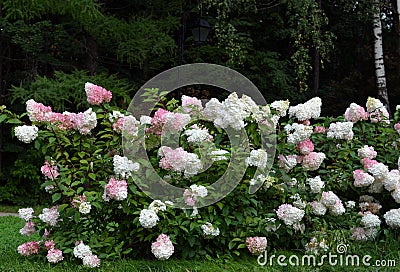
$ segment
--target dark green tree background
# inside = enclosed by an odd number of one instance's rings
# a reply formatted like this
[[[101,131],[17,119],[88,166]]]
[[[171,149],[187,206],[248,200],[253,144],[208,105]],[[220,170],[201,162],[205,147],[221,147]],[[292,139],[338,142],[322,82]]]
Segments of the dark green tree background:
[[[235,69],[253,81],[269,102],[279,99],[289,99],[293,105],[317,95],[323,99],[323,115],[340,116],[352,101],[364,106],[367,96],[376,96],[373,48],[372,0],[355,1],[339,0],[171,0],[167,1],[161,0],[0,0],[0,103],[21,113],[28,98],[43,98],[39,102],[50,104],[57,110],[80,110],[86,107],[82,100],[83,86],[87,80],[115,91],[116,97],[112,102],[124,108],[137,89],[154,75],[179,64],[202,62],[224,65]],[[10,126],[2,123],[0,151],[1,187],[0,201],[21,201],[28,192],[33,193],[37,200],[40,193],[34,190],[40,180],[40,173],[33,170],[42,163],[41,158],[35,158],[21,146],[10,138]],[[393,108],[400,103],[400,28],[395,0],[381,0],[382,21],[384,28],[384,52],[390,104]],[[191,35],[190,26],[201,13],[213,27],[206,43],[199,45],[195,43]],[[209,95],[201,89],[196,91],[198,95]],[[180,91],[193,95],[193,89]],[[17,188],[22,184],[32,184],[22,186],[23,190]]]

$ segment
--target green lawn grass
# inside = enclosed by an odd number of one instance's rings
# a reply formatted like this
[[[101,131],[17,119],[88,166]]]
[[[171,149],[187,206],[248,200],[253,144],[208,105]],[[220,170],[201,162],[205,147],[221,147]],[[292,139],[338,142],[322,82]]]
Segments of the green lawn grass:
[[[192,261],[172,260],[161,261],[127,260],[103,261],[99,269],[92,269],[83,267],[79,261],[73,262],[64,261],[55,265],[48,263],[46,259],[42,257],[26,257],[20,256],[17,252],[18,245],[39,237],[26,237],[19,234],[19,229],[24,226],[24,221],[16,217],[6,216],[0,218],[0,271],[64,271],[68,272],[79,271],[90,271],[94,270],[99,271],[147,271],[151,272],[162,271],[181,271],[185,272],[200,271],[281,271],[289,272],[322,271],[396,271],[400,269],[393,267],[367,267],[363,266],[357,267],[333,266],[326,265],[319,267],[288,266],[284,267],[280,266],[276,263],[276,258],[273,267],[267,265],[263,267],[258,265],[256,257],[241,257],[237,259],[227,260],[218,259],[214,260]],[[359,255],[366,254],[372,255],[374,260],[379,259],[395,259],[400,266],[400,257],[398,249],[391,248],[387,250],[382,250],[382,246],[370,243],[363,248]],[[277,256],[280,254],[290,255],[292,253],[280,251],[272,253]]]

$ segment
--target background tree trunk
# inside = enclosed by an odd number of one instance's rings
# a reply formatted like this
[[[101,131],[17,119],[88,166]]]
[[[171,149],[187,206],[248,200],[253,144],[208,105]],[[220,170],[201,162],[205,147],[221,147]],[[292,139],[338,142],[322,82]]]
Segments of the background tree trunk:
[[[374,0],[375,8],[373,20],[373,31],[375,39],[374,44],[375,66],[375,70],[376,80],[378,91],[378,97],[380,98],[390,114],[389,99],[387,89],[385,69],[384,60],[383,48],[382,35],[382,25],[380,17],[380,13],[379,0]]]
[[[400,0],[392,0],[392,4],[394,15],[394,30],[396,37],[397,49],[396,54],[397,52],[397,58],[400,59]],[[397,65],[396,71],[399,76],[400,74],[400,60]]]
[[[312,88],[314,95],[317,95],[319,88],[320,67],[320,54],[318,48],[314,48],[313,51],[313,77]],[[318,8],[321,9],[321,0],[317,0]],[[320,32],[320,28],[318,31]]]

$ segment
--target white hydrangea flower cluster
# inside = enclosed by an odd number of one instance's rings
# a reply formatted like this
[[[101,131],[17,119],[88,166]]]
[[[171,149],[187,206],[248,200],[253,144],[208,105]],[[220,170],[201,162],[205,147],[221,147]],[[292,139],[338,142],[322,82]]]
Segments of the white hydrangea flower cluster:
[[[278,112],[278,114],[280,117],[284,117],[285,116],[290,104],[289,100],[279,100],[277,101],[273,101],[275,102],[271,103],[270,107],[274,109]]]
[[[166,209],[166,204],[164,203],[160,200],[155,200],[149,205],[148,209],[151,210],[152,210],[156,213],[158,213],[160,211],[165,211]]]
[[[119,111],[113,110],[112,113],[109,113],[109,120],[112,124],[114,122],[120,118],[124,117],[125,115],[123,114]]]
[[[250,185],[253,186],[257,184],[264,184],[265,180],[266,182],[267,177],[262,174],[258,175],[257,176],[257,177],[251,179],[250,181]]]
[[[154,210],[148,209],[143,209],[140,214],[139,221],[142,227],[147,228],[152,228],[157,225],[157,223],[159,220],[159,218],[157,214]]]
[[[193,195],[198,196],[203,198],[207,196],[208,195],[208,191],[207,188],[201,185],[198,185],[194,184],[190,186],[191,191]]]
[[[191,129],[185,130],[184,135],[188,136],[187,139],[188,142],[193,143],[201,143],[203,142],[212,140],[212,136],[209,133],[208,129],[206,128],[200,128],[196,125],[192,125],[194,126],[191,126]]]
[[[139,130],[138,125],[139,125],[139,121],[133,116],[129,115],[130,116],[125,116],[123,120],[123,130],[124,136],[136,137],[138,134]]]
[[[165,122],[163,128],[162,126],[163,132],[163,133],[167,132],[171,132],[176,133],[177,131],[181,131],[191,120],[191,116],[189,114],[179,113],[169,112],[165,114],[164,119]]]
[[[35,140],[38,136],[38,128],[34,125],[31,126],[23,125],[14,128],[14,132],[17,139],[24,143],[30,143]]]
[[[203,166],[202,162],[199,158],[197,154],[193,153],[187,153],[186,160],[184,166],[184,177],[187,178],[194,176],[200,172],[203,168]]]
[[[206,224],[201,225],[201,228],[203,232],[204,237],[209,239],[218,236],[220,233],[220,231],[218,227],[216,228],[209,222],[204,223]]]
[[[92,255],[92,252],[90,246],[86,245],[81,241],[79,244],[74,247],[73,251],[76,258],[83,259],[85,256]]]
[[[354,134],[352,130],[353,126],[353,122],[338,122],[334,123],[331,123],[328,130],[327,135],[328,138],[332,138],[339,139],[348,140],[348,141],[353,139]]]
[[[259,167],[264,169],[267,165],[267,161],[268,155],[266,151],[262,149],[257,149],[259,150],[253,150],[250,152],[250,156],[247,158],[246,159],[246,164],[249,166],[254,166]]]
[[[320,193],[322,188],[324,188],[325,184],[324,181],[321,180],[320,176],[317,176],[313,178],[307,178],[306,182],[309,184],[311,192],[316,194]]]
[[[93,129],[97,126],[97,118],[96,113],[92,111],[92,108],[89,108],[89,109],[82,113],[79,113],[77,116],[76,121],[76,125],[78,130],[82,135],[86,135],[87,134]]]
[[[345,203],[346,208],[351,209],[355,208],[356,204],[355,201],[350,201],[352,200],[348,201]]]
[[[367,145],[363,145],[365,146],[357,150],[358,155],[361,159],[365,158],[369,159],[373,159],[377,156],[377,152],[373,149],[375,148]]]
[[[90,202],[82,202],[79,206],[79,212],[83,214],[89,214],[91,210],[91,206]]]
[[[208,154],[211,158],[212,161],[216,161],[227,160],[229,159],[229,155],[227,155],[231,153],[225,150],[219,149],[218,150],[214,150],[212,151]]]
[[[41,214],[38,216],[40,220],[41,220],[45,223],[49,224],[50,226],[54,226],[57,224],[58,220],[60,214],[59,214],[57,206],[55,206],[51,208],[45,208],[42,210],[42,214]]]
[[[384,179],[385,179],[389,172],[388,166],[382,163],[376,163],[368,168],[368,172],[372,174],[374,176],[375,180],[379,180],[380,181]]]
[[[293,205],[297,208],[301,209],[305,209],[307,205],[307,202],[302,200],[301,196],[297,193],[289,197],[293,200]]]
[[[74,256],[77,258],[82,259],[83,263],[84,266],[92,268],[95,268],[100,266],[100,260],[97,255],[94,255],[91,250],[91,248],[87,245],[85,245],[81,240],[74,248],[73,253],[74,251]]]
[[[285,225],[291,226],[295,224],[300,222],[304,216],[305,212],[302,210],[293,206],[290,204],[283,204],[279,206],[277,211],[276,212],[278,218],[284,221]]]
[[[23,209],[19,209],[18,212],[20,218],[26,221],[30,221],[33,217],[34,210],[32,209],[34,208],[21,208]]]
[[[370,97],[368,97],[366,104],[367,111],[370,112],[374,112],[376,110],[384,107],[383,103],[378,99]]]
[[[370,212],[366,212],[365,214],[364,212],[362,219],[361,218],[361,223],[364,227],[368,228],[372,228],[379,227],[381,222],[381,221],[377,215],[373,214]]]
[[[276,121],[279,120],[280,117],[277,115],[272,115],[271,112],[270,107],[267,105],[260,107],[253,107],[251,111],[252,111],[252,118],[258,122],[259,123],[267,122],[268,124],[268,120],[271,120],[273,123],[275,127],[276,125]]]
[[[150,125],[152,120],[153,119],[149,116],[146,116],[144,115],[140,117],[139,121],[141,125]]]
[[[132,172],[140,170],[139,169],[139,165],[138,163],[134,163],[128,159],[129,158],[123,156],[115,155],[113,158],[114,173],[119,176],[123,178],[128,178],[132,176]]]
[[[393,170],[392,169],[382,181],[382,183],[385,189],[390,192],[395,190],[399,187],[400,183],[400,171],[396,169]]]
[[[316,97],[311,99],[303,104],[297,104],[299,105],[289,107],[289,117],[293,117],[293,116],[299,120],[300,121],[304,121],[313,118],[315,119],[320,117],[322,101],[319,97]]]
[[[284,128],[288,135],[287,142],[291,144],[297,144],[304,141],[310,137],[312,135],[313,131],[313,127],[304,125],[303,124],[293,123],[292,125],[288,124]]]
[[[313,213],[316,215],[325,215],[327,210],[326,206],[319,201],[314,201],[310,203],[309,203],[312,208]]]
[[[245,127],[244,119],[250,116],[251,112],[250,108],[254,106],[259,107],[251,99],[246,97],[247,96],[242,96],[242,99],[239,99],[236,93],[231,93],[225,101],[221,102],[214,98],[213,98],[207,103],[203,112],[204,116],[211,121],[213,121],[215,126],[222,128],[226,128],[230,127],[236,130],[240,130]]]
[[[331,191],[327,191],[329,192],[323,192],[320,201],[321,203],[326,206],[327,209],[332,215],[337,216],[345,213],[345,208],[340,199],[336,194]]]
[[[390,227],[395,229],[400,228],[400,209],[391,209],[385,213],[383,217],[384,217],[386,224]]]

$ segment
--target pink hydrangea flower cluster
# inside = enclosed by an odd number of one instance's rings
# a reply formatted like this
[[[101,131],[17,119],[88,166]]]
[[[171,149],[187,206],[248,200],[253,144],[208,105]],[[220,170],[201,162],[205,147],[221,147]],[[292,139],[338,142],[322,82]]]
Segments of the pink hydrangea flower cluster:
[[[112,177],[111,177],[108,182],[105,186],[103,197],[104,201],[109,201],[109,199],[113,199],[119,201],[126,199],[128,194],[128,189],[127,191],[128,186],[126,180],[118,180]]]
[[[366,158],[362,158],[364,159],[361,159],[361,163],[363,164],[364,169],[368,170],[368,169],[372,167],[374,165],[379,163],[375,160],[370,159]]]
[[[296,155],[291,155],[285,156],[281,154],[277,157],[279,158],[279,162],[278,163],[279,167],[284,169],[286,173],[287,172],[288,172],[296,166],[298,162],[298,156]]]
[[[109,102],[110,102],[112,97],[112,93],[104,88],[100,86],[95,85],[91,83],[87,82],[85,85],[85,90],[87,98],[87,101],[92,105],[99,105],[104,102],[108,103]]]
[[[394,126],[394,128],[399,135],[400,133],[400,123],[396,123]]]
[[[38,254],[40,249],[40,245],[39,242],[33,241],[31,241],[18,246],[17,250],[20,255],[25,256],[29,256],[34,254]]]
[[[195,153],[191,153],[187,152],[181,147],[175,149],[165,146],[160,147],[158,154],[161,158],[159,165],[162,169],[171,170],[177,172],[183,172],[185,177],[189,177],[197,174],[202,168],[202,162]]]
[[[198,185],[194,184],[190,186],[190,189],[185,189],[183,195],[185,203],[189,206],[194,207],[199,196],[200,197],[204,198],[208,195],[208,191],[207,188],[201,185]]]
[[[35,223],[31,221],[27,221],[29,222],[26,222],[24,227],[19,231],[21,235],[29,236],[38,232],[37,231],[35,228]]]
[[[325,128],[321,126],[315,126],[314,131],[314,133],[320,133],[325,134],[326,132],[326,128]]]
[[[41,103],[39,103],[35,102],[32,98],[26,102],[26,109],[28,113],[29,118],[31,122],[41,122],[48,121],[47,118],[47,114],[52,112],[52,108],[50,106],[46,106]]]
[[[97,123],[96,113],[90,108],[84,112],[76,113],[65,112],[63,113],[52,112],[50,107],[44,106],[43,104],[35,102],[33,99],[26,101],[26,109],[28,113],[29,119],[33,122],[48,122],[53,125],[55,125],[60,129],[66,130],[67,129],[71,129],[78,130],[81,134],[85,135],[89,133],[92,129],[96,127]]]
[[[386,108],[384,107],[377,109],[374,111],[369,113],[370,119],[372,123],[385,122],[383,123],[389,124],[390,122],[389,118],[389,114]]]
[[[266,249],[267,245],[267,238],[265,237],[247,237],[246,240],[246,245],[248,249],[250,252],[251,253],[255,255],[259,255],[263,253]]]
[[[59,175],[58,171],[58,167],[56,166],[54,162],[50,162],[47,160],[45,160],[45,162],[43,166],[41,167],[41,171],[43,175],[47,178],[51,180],[55,180]]]
[[[356,187],[365,187],[371,185],[374,181],[375,180],[373,176],[370,175],[362,170],[358,169],[353,171],[354,185]]]
[[[291,226],[300,222],[302,219],[305,213],[304,211],[291,205],[292,204],[283,204],[279,206],[277,211],[276,212],[277,215],[279,219],[283,220],[286,225]]]
[[[156,240],[156,241],[152,243],[151,247],[151,251],[157,259],[161,260],[165,260],[169,258],[174,252],[174,247],[168,235],[164,234],[160,234]]]
[[[32,122],[48,122],[53,125],[55,125],[60,129],[66,130],[69,129],[78,130],[81,134],[85,135],[89,133],[92,129],[96,127],[97,123],[96,113],[90,108],[84,112],[76,113],[65,112],[61,114],[61,113],[52,112],[50,107],[45,106],[40,103],[38,103],[31,99],[26,102],[26,107],[29,117]]]
[[[64,258],[62,254],[62,251],[58,249],[52,248],[50,249],[49,249],[47,254],[46,257],[48,261],[48,262],[53,263],[57,263],[63,260]]]
[[[163,135],[168,132],[176,132],[180,131],[190,122],[191,118],[189,114],[176,113],[170,112],[166,110],[160,108],[155,112],[154,116],[151,121],[151,125],[147,132],[152,133],[156,135]]]
[[[82,203],[86,202],[86,196],[84,195],[80,195],[82,196],[78,196],[74,198],[71,202],[71,205],[76,208],[80,208],[79,207]]]
[[[314,151],[314,145],[310,139],[309,138],[304,141],[298,143],[297,145],[297,149],[301,154],[306,155],[307,155]]]
[[[360,106],[355,103],[351,103],[349,107],[346,109],[345,114],[344,116],[346,121],[349,121],[355,123],[362,120],[368,120],[369,115],[362,106]]]
[[[203,108],[201,100],[200,100],[195,97],[191,97],[184,95],[181,98],[183,111],[186,113],[196,112],[197,111],[201,111]]]
[[[326,157],[327,156],[323,153],[319,152],[310,152],[310,153],[301,157],[301,159],[303,170],[308,171],[313,171],[318,169]]]
[[[123,132],[132,135],[136,136],[138,131],[138,127],[136,126],[140,123],[136,120],[136,118],[132,116],[125,116],[118,118],[117,121],[112,124],[112,129],[118,133],[122,133]]]

